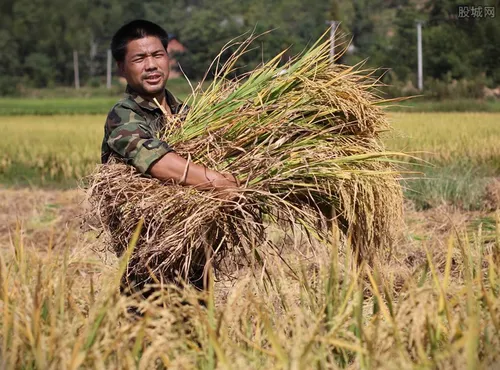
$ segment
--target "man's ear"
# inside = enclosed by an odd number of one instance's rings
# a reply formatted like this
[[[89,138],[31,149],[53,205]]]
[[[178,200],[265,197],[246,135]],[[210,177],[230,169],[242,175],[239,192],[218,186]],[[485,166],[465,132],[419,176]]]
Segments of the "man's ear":
[[[120,75],[118,76],[125,77],[124,74],[124,62],[117,62],[116,64],[118,69],[118,73]]]

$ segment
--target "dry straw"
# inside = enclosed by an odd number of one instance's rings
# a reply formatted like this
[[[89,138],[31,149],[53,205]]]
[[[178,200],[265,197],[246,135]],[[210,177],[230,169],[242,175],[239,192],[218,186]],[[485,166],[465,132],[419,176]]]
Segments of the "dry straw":
[[[222,64],[220,57],[214,61],[215,77],[205,91],[198,87],[185,103],[191,107],[185,117],[169,117],[162,137],[180,154],[213,169],[236,174],[243,181],[239,200],[220,200],[214,192],[205,192],[140,176],[134,169],[116,162],[101,167],[91,176],[89,191],[93,212],[110,238],[110,246],[119,255],[123,254],[139,220],[144,219],[144,226],[129,265],[129,272],[159,280],[170,279],[181,272],[185,277],[193,266],[202,265],[207,257],[216,265],[244,256],[251,260],[275,247],[266,237],[266,225],[277,223],[282,226],[299,225],[305,229],[310,237],[326,242],[333,222],[348,234],[361,257],[370,260],[377,252],[391,247],[401,214],[402,194],[392,157],[395,153],[385,152],[379,138],[380,133],[389,129],[384,112],[379,106],[383,101],[374,94],[377,82],[370,72],[347,66],[329,63],[329,41],[320,40],[307,51],[283,66],[281,54],[237,80],[229,78],[234,72],[241,56],[245,54],[252,41],[252,37],[243,42],[230,44],[220,54],[232,49],[232,56]]]

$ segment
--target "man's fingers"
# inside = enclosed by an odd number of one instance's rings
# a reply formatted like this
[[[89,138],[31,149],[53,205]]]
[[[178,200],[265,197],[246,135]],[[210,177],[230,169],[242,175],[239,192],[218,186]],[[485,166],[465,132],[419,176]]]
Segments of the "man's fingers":
[[[240,187],[241,184],[240,181],[235,174],[229,173],[222,173],[222,176],[227,180],[234,184],[235,184],[236,187]]]
[[[241,182],[240,181],[236,175],[232,174],[232,176],[233,176],[236,183],[237,187],[240,187],[241,186]]]
[[[232,189],[229,188],[227,189],[217,191],[215,196],[219,199],[231,201],[237,201],[241,199],[242,195],[238,192],[236,188]]]

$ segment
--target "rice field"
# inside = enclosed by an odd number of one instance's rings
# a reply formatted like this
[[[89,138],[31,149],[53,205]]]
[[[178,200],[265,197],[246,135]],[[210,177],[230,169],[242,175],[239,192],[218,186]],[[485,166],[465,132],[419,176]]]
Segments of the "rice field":
[[[436,163],[469,162],[475,165],[497,166],[500,170],[500,145],[498,145],[500,138],[500,114],[492,113],[392,113],[390,117],[395,131],[387,138],[386,142],[389,148],[406,152],[415,152],[417,156]]]
[[[171,288],[167,293],[146,301],[118,294],[119,279],[125,265],[121,259],[101,253],[103,242],[92,233],[81,233],[76,215],[81,212],[83,195],[77,190],[50,190],[54,187],[72,188],[78,178],[92,170],[99,159],[104,115],[18,116],[0,117],[0,128],[4,138],[0,145],[0,211],[0,369],[108,369],[193,369],[497,369],[500,361],[500,214],[494,212],[499,203],[469,208],[486,197],[483,187],[500,176],[500,113],[391,113],[390,118],[395,130],[383,137],[390,149],[411,152],[433,165],[411,164],[411,169],[420,171],[429,177],[426,181],[408,181],[408,198],[426,210],[406,213],[406,227],[390,261],[383,261],[371,268],[355,265],[349,247],[334,242],[331,249],[315,256],[305,244],[302,255],[287,253],[304,240],[299,233],[285,242],[281,256],[264,261],[265,268],[257,271],[243,267],[234,281],[217,275],[207,293]],[[143,316],[134,316],[130,306],[148,312]],[[207,300],[206,308],[196,304],[199,297]]]
[[[418,209],[425,209],[439,206],[445,203],[467,210],[495,209],[499,206],[500,198],[499,188],[500,164],[500,115],[495,113],[394,113],[390,116],[396,131],[386,138],[387,146],[395,150],[413,153],[427,162],[418,164],[413,160],[408,168],[418,173],[408,175],[406,197],[412,201]]]
[[[0,146],[2,153],[0,157],[0,182],[9,184],[27,184],[40,185],[64,183],[74,184],[77,179],[89,173],[100,160],[100,143],[102,139],[105,116],[85,115],[61,115],[57,116],[8,116],[0,118],[0,129],[8,140],[4,140]]]
[[[0,183],[5,184],[43,185],[47,186],[74,185],[76,180],[93,169],[95,164],[100,162],[100,151],[105,115],[60,115],[56,116],[0,116],[0,129],[5,139],[0,142]],[[438,167],[419,167],[419,171],[430,172],[433,176],[440,172],[456,167],[465,174],[468,170],[479,172],[480,177],[496,177],[500,171],[500,114],[496,113],[390,113],[390,119],[395,130],[385,135],[384,139],[389,149],[413,153]]]

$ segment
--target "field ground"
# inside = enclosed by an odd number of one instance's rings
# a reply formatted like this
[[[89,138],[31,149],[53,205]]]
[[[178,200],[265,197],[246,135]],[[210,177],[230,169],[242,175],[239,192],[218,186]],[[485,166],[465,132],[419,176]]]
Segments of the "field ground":
[[[103,238],[80,229],[80,216],[86,205],[83,192],[74,188],[76,179],[91,170],[98,161],[104,115],[20,116],[0,117],[0,129],[7,139],[0,142],[0,218],[0,368],[44,369],[49,368],[192,369],[294,368],[351,369],[497,369],[500,363],[500,168],[500,113],[392,113],[390,117],[396,131],[383,137],[390,149],[412,152],[427,162],[411,161],[404,168],[424,174],[408,173],[404,229],[389,261],[380,261],[372,268],[355,268],[349,247],[341,243],[323,254],[313,254],[305,244],[301,257],[284,254],[287,265],[277,256],[270,256],[261,269],[242,268],[236,280],[219,277],[204,298],[208,303],[206,309],[194,304],[201,294],[188,289],[180,292],[171,287],[167,296],[158,296],[156,302],[124,297],[118,294],[119,275],[125,266],[114,256],[104,251]],[[143,317],[133,315],[131,306],[147,312]]]
[[[0,98],[0,116],[21,115],[49,115],[68,114],[72,115],[89,114],[101,115],[106,114],[109,110],[123,94],[125,86],[116,85],[109,90],[101,88],[83,87],[79,90],[72,88],[65,87],[51,89],[31,90],[26,92],[26,96],[20,97],[4,97]],[[169,81],[168,89],[179,99],[184,100],[191,93],[191,87],[187,83],[180,79]]]
[[[279,258],[268,261],[267,275],[253,269],[240,271],[237,280],[218,279],[206,297],[209,306],[204,310],[194,303],[187,306],[184,302],[195,302],[201,295],[189,289],[178,293],[174,290],[159,298],[162,303],[125,298],[117,293],[121,266],[116,257],[102,251],[104,244],[94,233],[82,233],[78,216],[84,207],[84,194],[77,190],[2,189],[0,193],[0,308],[4,313],[0,328],[2,368],[82,368],[117,368],[230,369],[253,368],[279,369],[340,368],[384,369],[411,368],[496,369],[499,363],[500,275],[500,215],[493,212],[465,212],[446,206],[418,212],[409,208],[406,213],[406,228],[401,239],[395,247],[391,261],[382,263],[371,270],[353,268],[349,251],[340,247],[338,254],[310,255],[305,245],[300,259],[285,257],[287,266]],[[127,307],[137,307],[148,312],[144,317],[135,317]]]
[[[0,248],[8,249],[17,228],[22,229],[23,241],[26,247],[45,250],[50,243],[54,249],[62,248],[69,240],[73,243],[81,242],[80,237],[85,234],[80,229],[82,213],[86,205],[84,191],[76,189],[63,190],[23,189],[9,189],[0,187]],[[409,201],[405,210],[405,221],[407,229],[405,234],[408,239],[417,241],[428,240],[431,246],[435,244],[444,245],[447,239],[455,230],[475,232],[478,227],[482,226],[485,238],[492,237],[495,229],[496,215],[495,211],[465,211],[449,206],[444,205],[424,211],[416,211]],[[99,240],[87,235],[90,239],[84,238],[86,247],[90,250],[101,244]],[[397,253],[405,256],[410,253],[407,249],[403,250],[399,249]]]

